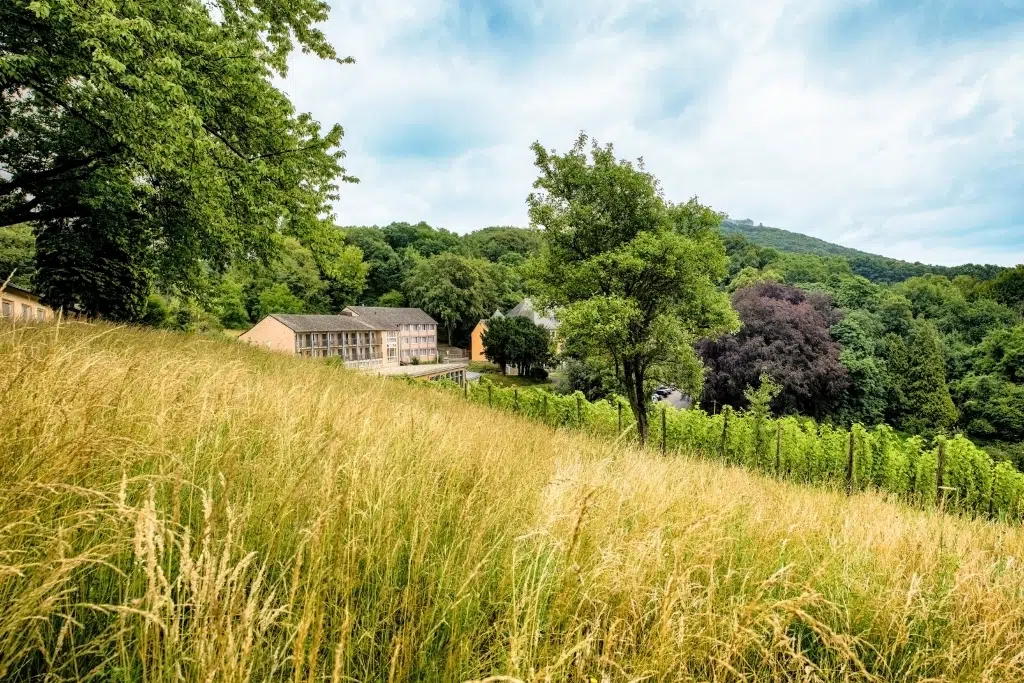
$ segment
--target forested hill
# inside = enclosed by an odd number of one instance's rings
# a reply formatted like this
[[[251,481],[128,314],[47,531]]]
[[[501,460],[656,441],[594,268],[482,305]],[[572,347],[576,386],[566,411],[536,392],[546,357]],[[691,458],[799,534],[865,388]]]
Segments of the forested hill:
[[[739,234],[758,246],[773,248],[783,252],[812,254],[822,256],[838,256],[848,260],[854,272],[876,283],[897,283],[913,277],[931,273],[952,277],[959,275],[969,275],[980,280],[990,280],[1003,270],[1000,266],[968,264],[951,267],[914,263],[873,254],[833,243],[796,232],[755,224],[749,219],[735,220],[726,218],[721,225],[723,232]]]

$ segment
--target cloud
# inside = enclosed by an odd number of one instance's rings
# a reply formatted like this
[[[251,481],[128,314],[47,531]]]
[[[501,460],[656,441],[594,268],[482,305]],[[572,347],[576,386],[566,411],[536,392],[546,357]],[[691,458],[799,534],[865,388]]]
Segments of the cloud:
[[[892,256],[937,263],[1024,261],[1024,8],[1023,0],[961,0],[954,2],[799,0],[592,1],[552,0],[412,0],[377,3],[355,0],[333,10],[325,31],[341,53],[355,55],[358,64],[344,67],[298,56],[283,86],[299,107],[326,123],[341,122],[346,128],[347,168],[363,182],[343,188],[335,210],[341,224],[384,224],[396,220],[423,221],[463,232],[490,224],[527,224],[525,201],[534,177],[530,142],[565,150],[583,128],[627,158],[643,157],[673,200],[696,196],[724,212]]]

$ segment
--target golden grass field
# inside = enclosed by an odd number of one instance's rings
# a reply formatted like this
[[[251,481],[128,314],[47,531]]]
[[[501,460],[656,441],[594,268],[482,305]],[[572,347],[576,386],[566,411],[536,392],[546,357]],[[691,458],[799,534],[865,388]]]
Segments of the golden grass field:
[[[0,329],[0,676],[3,680],[194,681],[1024,681],[1024,530],[919,511],[868,494],[853,497],[789,484],[684,456],[667,457],[551,428],[463,402],[447,392],[343,371],[319,362],[278,356],[225,339],[80,324]]]

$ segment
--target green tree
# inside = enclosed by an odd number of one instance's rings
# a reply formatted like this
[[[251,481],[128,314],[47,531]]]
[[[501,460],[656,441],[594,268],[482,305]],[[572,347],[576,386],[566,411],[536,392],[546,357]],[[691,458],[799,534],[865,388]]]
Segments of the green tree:
[[[989,285],[991,295],[998,301],[1017,310],[1019,314],[1024,315],[1024,263],[1013,268],[1002,271]]]
[[[259,293],[259,317],[275,313],[291,314],[304,312],[304,306],[303,301],[294,295],[285,283],[277,283]]]
[[[549,363],[551,356],[550,348],[551,340],[549,333],[542,327],[523,317],[498,317],[489,320],[487,329],[482,336],[484,352],[488,359],[499,365],[505,374],[509,365],[516,367],[520,375],[530,375],[532,370],[542,368]]]
[[[475,231],[465,235],[463,239],[471,255],[483,258],[496,263],[505,256],[514,254],[526,258],[539,253],[542,241],[540,235],[537,231],[523,228],[494,226]]]
[[[902,426],[908,431],[918,434],[932,435],[950,429],[958,418],[958,412],[952,401],[946,381],[945,370],[945,361],[940,338],[933,324],[919,317],[913,324],[907,346],[909,361],[905,385],[906,411]]]
[[[478,320],[484,316],[494,298],[492,286],[489,281],[486,261],[471,258],[454,253],[442,253],[429,258],[416,258],[404,284],[404,292],[409,303],[422,309],[440,322],[446,330],[448,343],[452,344],[454,330],[468,321]]]
[[[722,216],[694,200],[682,205],[665,201],[656,179],[642,167],[615,158],[613,147],[593,144],[587,154],[587,136],[581,135],[568,153],[559,155],[536,143],[532,146],[539,175],[528,201],[532,226],[542,229],[546,247],[535,274],[545,303],[562,307],[559,333],[569,354],[583,358],[598,355],[610,357],[636,419],[641,440],[647,440],[649,391],[654,380],[669,381],[696,395],[702,381],[701,365],[692,345],[699,338],[737,329],[739,323],[726,295],[715,286],[725,276],[728,261],[718,230]]]
[[[222,269],[235,256],[267,257],[274,249],[273,235],[284,232],[306,240],[332,229],[327,217],[338,179],[351,181],[340,164],[342,129],[337,125],[325,133],[308,114],[299,114],[273,80],[286,74],[288,57],[294,47],[332,61],[338,58],[315,24],[324,20],[330,7],[321,0],[140,0],[124,3],[73,0],[0,2],[0,122],[0,226],[31,221],[38,232],[38,290],[51,305],[79,304],[89,312],[117,319],[136,319],[142,315],[151,281],[169,289],[194,291],[202,279],[204,261]]]
[[[251,321],[245,304],[244,290],[241,284],[230,278],[224,277],[218,285],[213,304],[213,311],[223,326],[229,329],[243,329],[250,325]]]
[[[10,283],[26,288],[33,288],[35,268],[35,240],[30,226],[26,224],[19,224],[0,229],[0,283],[11,277]]]

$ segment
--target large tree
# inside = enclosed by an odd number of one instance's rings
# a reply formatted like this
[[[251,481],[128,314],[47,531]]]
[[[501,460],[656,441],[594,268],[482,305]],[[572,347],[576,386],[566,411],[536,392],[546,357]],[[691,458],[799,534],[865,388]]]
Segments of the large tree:
[[[315,24],[326,19],[329,6],[321,0],[145,0],[118,3],[81,0],[7,0],[0,4],[0,173],[0,226],[30,221],[37,229],[39,253],[38,285],[48,303],[83,306],[88,312],[129,319],[141,316],[151,281],[187,292],[201,277],[204,262],[220,268],[237,254],[267,256],[274,247],[273,235],[284,232],[314,244],[331,226],[325,219],[339,179],[349,180],[340,164],[342,128],[335,126],[325,133],[309,115],[297,113],[272,80],[286,73],[288,56],[295,46],[326,59],[340,61]]]
[[[697,347],[709,370],[702,400],[709,408],[713,404],[741,407],[746,405],[745,390],[751,386],[758,386],[760,375],[766,375],[783,388],[772,404],[777,412],[798,413],[821,417],[831,411],[847,386],[848,372],[841,362],[841,347],[830,335],[830,327],[838,321],[839,313],[832,306],[830,296],[820,293],[809,293],[792,286],[774,282],[762,282],[737,291],[732,298],[732,303],[742,322],[742,327],[737,333],[703,340]]]
[[[579,357],[604,356],[610,360],[635,416],[641,440],[647,440],[649,393],[654,382],[674,382],[685,389],[696,390],[701,384],[701,366],[691,346],[696,339],[735,329],[737,321],[726,296],[715,287],[726,274],[727,258],[718,230],[722,216],[694,199],[681,205],[665,201],[657,180],[642,167],[616,158],[612,146],[588,145],[588,138],[582,134],[569,152],[560,155],[536,143],[532,146],[539,175],[528,201],[531,224],[541,230],[546,243],[535,273],[544,304],[561,307],[559,332],[565,353]]]
[[[501,367],[503,373],[507,372],[508,366],[514,366],[520,375],[529,375],[535,369],[543,368],[550,361],[551,355],[550,349],[551,339],[547,330],[529,319],[521,317],[497,317],[489,319],[487,328],[482,337],[484,352],[487,358]]]

